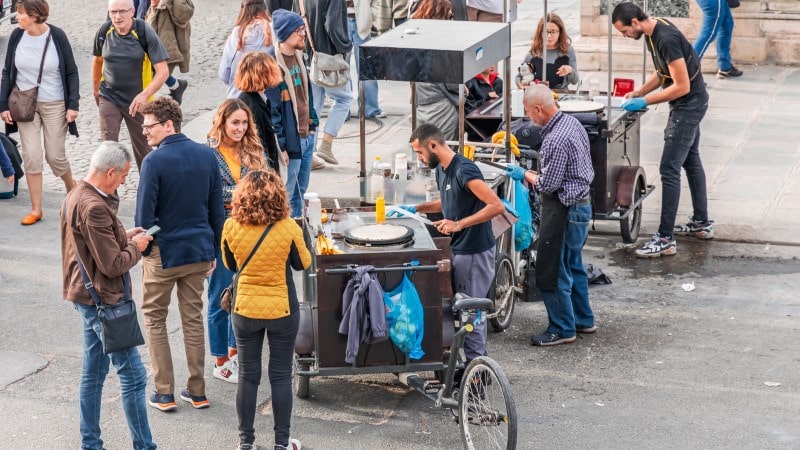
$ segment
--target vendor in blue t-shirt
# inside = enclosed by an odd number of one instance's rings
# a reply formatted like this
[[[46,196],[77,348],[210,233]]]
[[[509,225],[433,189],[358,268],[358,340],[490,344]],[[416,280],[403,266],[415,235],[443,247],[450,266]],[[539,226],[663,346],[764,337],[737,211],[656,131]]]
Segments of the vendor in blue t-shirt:
[[[405,204],[402,208],[412,212],[434,213],[441,212],[445,219],[433,223],[439,232],[451,235],[451,262],[454,293],[462,293],[472,297],[484,298],[488,296],[495,270],[495,240],[492,232],[491,219],[505,211],[500,199],[484,181],[481,172],[472,161],[453,151],[445,142],[444,134],[435,126],[425,123],[412,132],[410,143],[419,160],[436,170],[436,177],[441,199],[413,206]],[[480,356],[487,356],[486,343],[487,334],[486,321],[475,325],[475,332],[466,335],[464,346],[465,354],[468,361]]]

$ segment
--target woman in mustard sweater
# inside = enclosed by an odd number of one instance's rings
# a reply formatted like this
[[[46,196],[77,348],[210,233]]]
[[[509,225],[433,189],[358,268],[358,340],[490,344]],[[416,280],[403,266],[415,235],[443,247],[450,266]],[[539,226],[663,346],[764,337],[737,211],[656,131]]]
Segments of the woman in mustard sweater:
[[[239,180],[252,170],[267,168],[265,151],[260,141],[252,113],[243,101],[238,99],[227,99],[218,107],[213,119],[211,129],[208,134],[208,146],[213,149],[221,176],[223,189],[223,200],[227,216],[229,216],[233,192]],[[210,352],[215,359],[212,375],[216,378],[233,383],[238,383],[238,360],[235,340],[229,313],[221,308],[221,292],[231,284],[233,273],[225,267],[220,252],[217,256],[216,266],[208,280],[208,308],[207,321]]]
[[[304,242],[302,230],[290,217],[286,190],[279,175],[272,170],[254,170],[240,180],[234,192],[231,213],[224,226],[222,238],[222,253],[225,266],[235,272],[247,259],[266,230],[266,235],[239,276],[235,302],[232,306],[232,321],[239,357],[239,380],[237,388],[236,403],[240,435],[239,449],[255,449],[254,419],[257,402],[257,393],[261,378],[261,360],[265,333],[269,344],[269,357],[268,374],[271,387],[276,449],[300,449],[300,441],[290,438],[292,399],[291,381],[294,346],[299,324],[299,305],[290,269],[303,270],[310,266],[311,256]]]

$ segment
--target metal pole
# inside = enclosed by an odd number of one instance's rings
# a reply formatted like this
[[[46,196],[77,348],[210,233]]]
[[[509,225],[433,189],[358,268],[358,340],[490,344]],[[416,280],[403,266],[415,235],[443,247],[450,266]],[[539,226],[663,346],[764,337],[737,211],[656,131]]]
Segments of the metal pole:
[[[543,24],[542,37],[543,42],[542,55],[543,62],[542,63],[543,71],[541,81],[546,84],[547,80],[547,24],[548,4],[547,0],[543,0],[544,10],[544,14],[542,20]]]
[[[642,82],[642,86],[646,81],[647,56],[647,51],[646,42],[647,41],[643,40],[643,50],[644,48],[643,57]],[[644,4],[643,6],[645,13],[647,13],[648,7],[648,0],[644,0]]]
[[[458,152],[464,155],[465,127],[465,97],[464,92],[465,86],[462,82],[459,86],[459,96],[458,119],[458,135],[459,147]]]
[[[608,58],[607,81],[607,101],[608,115],[607,119],[610,123],[611,106],[612,88],[612,41],[613,31],[611,1],[608,0],[608,8],[607,12],[608,18],[608,35],[607,48]],[[611,138],[609,135],[608,141],[610,142]]]
[[[416,82],[410,82],[411,92],[411,125],[412,131],[416,129],[417,125],[417,111],[416,104],[417,106],[416,89]]]
[[[503,70],[503,79],[508,81],[503,83],[503,116],[505,123],[505,137],[504,141],[506,160],[509,164],[512,162],[510,142],[511,134],[510,124],[512,119],[511,114],[511,103],[510,99],[511,89],[511,72],[510,67],[511,61],[510,56],[511,52],[510,50],[511,42],[510,29],[509,2],[514,0],[504,0],[503,18],[503,22],[507,24],[508,29],[509,49],[509,56],[503,60],[504,67]]]
[[[360,200],[362,203],[366,202],[367,197],[366,192],[366,148],[365,105],[364,81],[360,79],[358,83],[359,91],[359,123],[360,131],[359,135],[360,151],[360,170],[359,174],[360,188]]]

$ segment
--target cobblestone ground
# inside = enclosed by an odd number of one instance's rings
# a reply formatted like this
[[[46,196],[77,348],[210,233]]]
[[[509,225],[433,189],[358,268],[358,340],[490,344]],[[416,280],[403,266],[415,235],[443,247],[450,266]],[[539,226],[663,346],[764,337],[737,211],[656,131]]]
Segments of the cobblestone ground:
[[[80,73],[80,112],[78,120],[79,138],[67,137],[67,154],[76,177],[81,178],[87,173],[91,155],[100,141],[98,110],[92,99],[91,76],[92,54],[94,35],[106,18],[107,4],[104,0],[49,0],[51,12],[48,22],[65,30],[69,37]],[[239,2],[227,0],[194,0],[195,12],[192,22],[191,68],[187,74],[181,74],[177,68],[174,75],[189,81],[190,85],[184,96],[183,105],[184,121],[188,122],[201,113],[215,108],[225,97],[223,86],[217,77],[217,69],[224,42],[238,14]],[[119,194],[123,199],[135,199],[139,173],[133,168],[126,184],[120,187]],[[64,192],[63,184],[49,170],[45,164],[44,191]],[[14,25],[5,22],[0,28],[0,45],[4,58],[8,37]],[[127,131],[123,125],[120,140],[129,145]],[[162,88],[162,94],[167,95],[167,88]]]

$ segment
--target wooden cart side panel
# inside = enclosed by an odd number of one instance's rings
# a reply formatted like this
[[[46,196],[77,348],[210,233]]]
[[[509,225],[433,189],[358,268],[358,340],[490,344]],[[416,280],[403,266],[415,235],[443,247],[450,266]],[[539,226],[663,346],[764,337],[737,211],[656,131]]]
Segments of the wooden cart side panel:
[[[319,343],[317,353],[320,368],[331,367],[348,367],[352,365],[345,362],[345,355],[348,337],[337,332],[342,318],[342,298],[349,275],[326,275],[324,270],[354,263],[352,255],[318,255],[318,308],[316,320]],[[424,335],[422,347],[426,355],[418,362],[442,362],[442,275],[437,272],[420,272],[412,273],[411,278],[417,288],[424,311]],[[375,344],[360,344],[356,362],[356,367],[405,364],[405,355],[389,339]],[[441,250],[425,250],[406,255],[402,252],[358,255],[358,264],[369,264],[379,267],[404,264],[410,262],[401,258],[417,259],[421,265],[434,265],[443,258]],[[394,287],[402,280],[402,272],[378,273],[378,279],[386,292]]]

